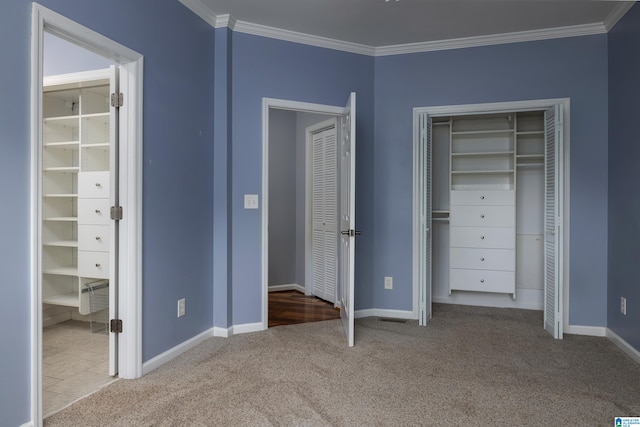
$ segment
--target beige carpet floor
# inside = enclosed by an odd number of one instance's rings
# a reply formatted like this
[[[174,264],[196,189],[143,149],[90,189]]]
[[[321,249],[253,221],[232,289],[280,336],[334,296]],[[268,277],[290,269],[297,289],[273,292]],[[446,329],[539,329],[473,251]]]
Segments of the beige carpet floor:
[[[564,340],[553,340],[542,328],[542,314],[534,311],[441,305],[435,305],[432,323],[427,327],[419,327],[416,322],[398,323],[371,318],[356,321],[356,347],[347,349],[339,320],[271,328],[267,331],[208,340],[139,380],[120,380],[45,420],[45,426],[324,426],[459,426],[612,426],[614,416],[640,416],[640,366],[605,338],[566,335]]]

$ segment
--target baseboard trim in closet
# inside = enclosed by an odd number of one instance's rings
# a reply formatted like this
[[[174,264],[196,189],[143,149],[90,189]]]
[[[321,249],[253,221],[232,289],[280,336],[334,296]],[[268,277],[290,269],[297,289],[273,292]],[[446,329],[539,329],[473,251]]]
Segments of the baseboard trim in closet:
[[[489,307],[504,308],[511,308],[533,310],[543,310],[544,295],[542,289],[516,289],[516,300],[513,300],[511,294],[489,293],[478,293],[459,291],[455,291],[449,296],[433,296],[433,303],[454,304]]]
[[[290,291],[293,290],[300,292],[304,294],[306,291],[305,287],[295,283],[293,284],[288,284],[276,285],[268,286],[268,292]]]
[[[383,309],[365,309],[361,310],[355,310],[354,315],[355,318],[373,317],[380,317],[400,319],[405,319],[414,320],[418,318],[417,314],[412,311],[401,310]]]

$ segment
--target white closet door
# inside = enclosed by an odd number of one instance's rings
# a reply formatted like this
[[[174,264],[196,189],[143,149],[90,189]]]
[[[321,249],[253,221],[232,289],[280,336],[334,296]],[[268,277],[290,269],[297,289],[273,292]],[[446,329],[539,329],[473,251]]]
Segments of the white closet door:
[[[413,263],[418,268],[419,298],[420,303],[419,312],[419,324],[423,326],[428,324],[432,313],[432,145],[433,141],[432,134],[432,119],[426,114],[420,114],[420,143],[416,154],[417,168],[425,172],[419,175],[415,183],[416,191],[424,197],[417,197],[421,206],[418,206],[419,216],[418,221],[419,227],[425,231],[417,233],[419,251],[417,261]]]
[[[341,198],[340,209],[340,249],[339,262],[340,314],[349,347],[354,346],[354,298],[355,236],[360,233],[355,229],[355,183],[356,129],[355,125],[356,117],[356,94],[352,92],[347,103],[342,121],[340,164],[341,168],[340,183],[340,194]]]
[[[337,246],[338,242],[337,225],[337,151],[336,128],[334,126],[314,134],[312,140],[313,193],[312,198],[312,264],[313,294],[325,300],[335,303],[336,299],[337,259]]]
[[[563,275],[561,258],[563,239],[562,221],[563,179],[562,168],[563,154],[563,127],[562,123],[563,113],[562,105],[558,105],[545,111],[545,231],[544,254],[545,258],[544,273],[544,328],[557,339],[563,338],[563,321],[561,283]]]

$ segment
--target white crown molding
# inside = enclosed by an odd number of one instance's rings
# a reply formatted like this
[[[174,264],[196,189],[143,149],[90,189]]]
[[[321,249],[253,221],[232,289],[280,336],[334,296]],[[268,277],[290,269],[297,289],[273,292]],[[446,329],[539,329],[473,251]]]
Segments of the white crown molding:
[[[370,46],[317,36],[252,23],[243,21],[237,21],[233,30],[237,32],[271,38],[286,41],[304,44],[319,47],[372,56],[375,56],[375,48]]]
[[[318,36],[242,21],[237,21],[228,14],[216,16],[201,0],[178,0],[184,5],[216,29],[226,27],[237,32],[330,49],[371,56],[385,56],[436,51],[543,40],[599,34],[606,34],[636,2],[630,1],[622,2],[615,7],[603,23],[598,23],[516,32],[433,41],[393,45],[376,47]]]
[[[215,28],[219,28],[217,21],[218,21],[218,17],[200,0],[177,0],[210,25]]]
[[[624,1],[617,4],[617,5],[610,13],[603,22],[607,32],[611,30],[618,22],[632,7],[635,3],[635,1]]]
[[[385,46],[375,48],[375,56],[385,56],[394,55],[466,48],[533,41],[590,35],[606,33],[605,25],[600,23],[581,25],[516,32],[490,35],[424,42],[395,45]]]

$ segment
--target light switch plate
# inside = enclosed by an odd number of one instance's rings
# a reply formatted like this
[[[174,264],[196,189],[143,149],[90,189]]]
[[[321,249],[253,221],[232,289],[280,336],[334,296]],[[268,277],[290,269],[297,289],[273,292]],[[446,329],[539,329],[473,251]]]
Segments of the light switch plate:
[[[244,197],[244,209],[258,209],[258,195],[256,194],[245,194]]]

